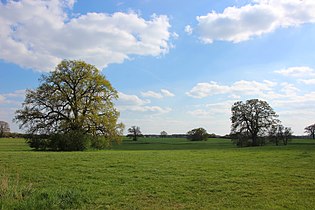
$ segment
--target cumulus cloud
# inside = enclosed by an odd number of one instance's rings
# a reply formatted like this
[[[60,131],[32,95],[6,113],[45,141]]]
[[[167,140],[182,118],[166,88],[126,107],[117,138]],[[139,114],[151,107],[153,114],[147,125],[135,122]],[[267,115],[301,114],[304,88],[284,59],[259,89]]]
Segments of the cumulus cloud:
[[[128,13],[118,12],[112,14],[100,13],[90,13],[74,16],[68,15],[66,11],[70,11],[75,1],[57,0],[47,1],[41,0],[37,1],[27,0],[15,1],[11,0],[6,2],[0,2],[0,59],[28,68],[44,71],[52,70],[55,65],[63,59],[81,59],[95,65],[99,68],[104,68],[111,63],[121,63],[133,55],[152,56],[157,56],[167,53],[171,46],[168,41],[172,35],[169,31],[170,25],[168,17],[163,15],[157,15],[153,14],[149,20],[145,20],[137,14],[133,12]]]
[[[228,41],[236,43],[248,40],[253,37],[258,36],[275,31],[278,28],[298,26],[305,23],[315,23],[315,1],[311,0],[256,0],[249,4],[238,8],[236,7],[226,7],[222,13],[218,13],[214,11],[203,16],[198,16],[196,17],[198,24],[195,29],[196,32],[204,43],[209,44],[216,40]],[[184,30],[189,34],[193,32],[191,26],[186,26],[187,30]]]
[[[282,75],[285,76],[298,78],[309,77],[315,77],[315,70],[307,66],[301,66],[297,67],[292,67],[284,69],[278,70],[277,70],[274,72]]]
[[[160,92],[150,91],[145,92],[141,92],[141,95],[144,97],[148,97],[160,99],[166,97],[171,97],[176,96],[173,93],[168,90],[164,89],[161,89]]]
[[[300,80],[299,81],[307,85],[315,85],[315,79],[302,79]]]
[[[187,95],[194,98],[203,98],[214,95],[223,94],[230,94],[231,97],[235,98],[239,98],[238,96],[239,94],[246,95],[263,95],[265,90],[266,91],[271,91],[273,86],[277,85],[276,83],[269,81],[266,80],[262,82],[241,80],[234,83],[230,86],[225,85],[221,85],[216,82],[212,81],[209,83],[199,83],[190,90],[191,91],[186,92]]]
[[[25,90],[17,90],[12,92],[6,93],[4,93],[0,94],[0,105],[3,104],[14,105],[21,104],[23,99],[24,99],[25,95]]]
[[[220,117],[225,116],[228,118],[229,118],[231,107],[233,105],[234,101],[229,100],[220,102],[216,103],[212,103],[203,105],[200,105],[200,108],[190,111],[187,113],[195,117],[205,118],[209,118],[214,116],[219,115]]]
[[[172,109],[168,107],[164,108],[162,107],[149,105],[151,104],[151,101],[146,99],[142,99],[135,95],[130,95],[119,92],[119,98],[116,104],[118,109],[121,111],[126,111],[143,112],[147,112],[159,114],[167,113],[171,111]]]
[[[193,31],[193,29],[190,25],[186,25],[184,30],[187,34],[191,35]]]

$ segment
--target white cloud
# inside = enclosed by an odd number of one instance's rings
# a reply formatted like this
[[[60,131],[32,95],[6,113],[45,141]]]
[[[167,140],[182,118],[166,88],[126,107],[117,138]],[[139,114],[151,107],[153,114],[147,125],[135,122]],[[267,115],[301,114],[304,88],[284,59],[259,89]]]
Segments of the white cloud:
[[[2,104],[19,105],[17,104],[21,105],[23,100],[25,96],[25,90],[15,90],[17,91],[12,91],[14,92],[0,94],[0,105]]]
[[[145,92],[141,92],[141,95],[144,97],[148,97],[160,99],[166,97],[171,97],[176,96],[168,90],[164,89],[161,89],[160,92],[150,91]]]
[[[186,25],[184,30],[187,34],[191,35],[193,33],[193,29],[190,25]]]
[[[75,0],[67,1],[59,0],[45,1],[20,0],[22,1],[9,1],[6,3],[0,3],[0,59],[28,68],[44,71],[52,70],[55,65],[63,59],[81,59],[102,69],[111,63],[121,63],[132,55],[157,56],[168,52],[170,47],[169,41],[171,34],[169,31],[170,25],[168,17],[163,15],[152,15],[151,20],[145,20],[135,13],[129,13],[117,12],[112,14],[100,13],[90,13],[69,17],[66,12],[73,6]]]
[[[186,92],[187,95],[192,97],[195,98],[203,98],[214,95],[223,94],[230,94],[231,97],[234,97],[239,98],[239,95],[264,95],[263,91],[271,91],[273,86],[277,85],[276,83],[269,81],[266,80],[262,82],[250,81],[241,80],[236,82],[230,86],[222,85],[221,85],[216,82],[212,81],[209,83],[199,83],[195,86],[188,92]]]
[[[144,97],[148,97],[160,99],[163,98],[162,94],[158,92],[150,91],[146,91],[148,92],[141,92],[141,95]]]
[[[121,92],[119,92],[118,95],[119,96],[118,100],[119,104],[128,105],[133,105],[142,106],[150,103],[150,100],[145,100],[141,99],[137,96],[135,95],[131,95],[125,94]]]
[[[198,16],[196,17],[198,24],[195,30],[203,42],[209,44],[216,40],[229,41],[236,43],[248,40],[253,37],[272,32],[278,28],[285,27],[291,27],[298,26],[305,23],[315,23],[315,1],[311,0],[257,0],[252,3],[238,8],[236,7],[226,7],[222,13],[219,13],[213,11],[204,16]],[[191,33],[190,26],[186,26],[187,28],[186,32]]]
[[[302,79],[300,80],[299,81],[307,85],[315,85],[315,79]]]
[[[192,97],[195,98],[202,98],[213,95],[220,94],[225,94],[229,92],[230,91],[230,87],[217,84],[217,82],[212,81],[209,83],[199,83],[188,92],[186,92],[187,95]]]
[[[116,104],[118,109],[121,111],[125,111],[142,112],[149,112],[153,113],[162,114],[170,112],[172,109],[168,107],[165,108],[157,106],[152,106],[148,105],[151,104],[151,101],[146,99],[142,99],[135,95],[130,95],[119,92],[119,98]]]
[[[6,103],[6,98],[2,95],[0,95],[0,104],[2,104]]]
[[[309,67],[305,66],[299,66],[297,67],[291,67],[286,69],[282,69],[274,72],[282,75],[285,76],[298,78],[309,77],[315,77],[315,70]]]
[[[161,93],[166,97],[174,97],[175,95],[171,92],[170,91],[165,89],[161,89]]]

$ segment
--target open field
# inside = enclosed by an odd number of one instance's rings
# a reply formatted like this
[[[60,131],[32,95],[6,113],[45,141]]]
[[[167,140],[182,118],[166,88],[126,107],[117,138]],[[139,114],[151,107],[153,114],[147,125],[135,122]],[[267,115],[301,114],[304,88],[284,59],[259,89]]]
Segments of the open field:
[[[126,141],[121,145],[115,145],[111,150],[76,152],[39,152],[31,151],[22,139],[0,139],[0,209],[134,209],[315,209],[315,141],[309,140],[295,140],[287,146],[270,146],[250,148],[235,148],[228,139],[210,139],[206,142],[190,142],[185,139],[155,139],[142,139],[138,142]]]

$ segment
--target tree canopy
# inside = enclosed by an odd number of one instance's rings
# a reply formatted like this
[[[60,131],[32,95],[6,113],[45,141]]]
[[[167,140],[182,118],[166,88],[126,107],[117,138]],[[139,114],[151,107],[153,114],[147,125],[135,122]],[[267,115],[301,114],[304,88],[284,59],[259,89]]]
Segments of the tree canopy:
[[[121,134],[123,128],[123,124],[117,124],[117,120],[119,116],[119,112],[114,108],[113,100],[118,98],[117,91],[112,87],[110,83],[99,71],[95,66],[86,63],[82,61],[63,60],[54,71],[42,76],[40,80],[40,86],[34,90],[27,90],[25,99],[22,109],[16,111],[16,115],[15,120],[20,123],[20,128],[26,129],[28,133],[32,134],[41,135],[66,134],[75,132],[79,132],[83,135],[96,136],[102,136],[111,140],[117,140]]]
[[[0,121],[0,137],[5,137],[9,132],[10,134],[10,127],[8,123],[4,121]]]
[[[164,138],[167,137],[168,133],[165,131],[161,131],[160,133],[160,137]]]
[[[231,134],[235,136],[238,142],[237,143],[241,145],[243,144],[242,141],[250,139],[251,141],[251,146],[258,146],[263,142],[259,142],[258,137],[266,134],[272,126],[277,124],[280,122],[277,118],[278,116],[275,112],[266,101],[256,99],[252,99],[245,102],[245,103],[241,101],[235,102],[231,109],[232,113],[231,121],[232,123],[231,130]]]
[[[140,127],[136,126],[131,126],[128,130],[129,133],[128,136],[132,137],[133,140],[136,141],[138,140],[138,137],[142,136],[142,134],[140,130]]]
[[[187,138],[192,141],[206,141],[208,137],[208,135],[207,131],[203,128],[195,128],[197,129],[192,129],[192,130],[187,132]]]
[[[305,132],[305,133],[309,134],[312,138],[313,139],[315,139],[315,124],[311,124],[313,125],[310,125],[304,128]]]

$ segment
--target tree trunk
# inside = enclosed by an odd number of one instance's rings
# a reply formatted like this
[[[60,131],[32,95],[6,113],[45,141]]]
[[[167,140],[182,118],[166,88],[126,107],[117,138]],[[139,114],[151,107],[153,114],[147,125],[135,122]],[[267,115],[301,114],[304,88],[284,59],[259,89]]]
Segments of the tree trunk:
[[[253,140],[252,145],[253,146],[258,146],[257,137],[257,135],[253,135],[252,138],[252,142]]]

